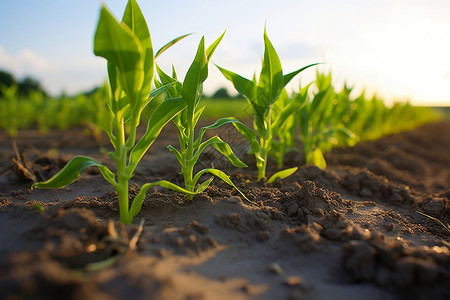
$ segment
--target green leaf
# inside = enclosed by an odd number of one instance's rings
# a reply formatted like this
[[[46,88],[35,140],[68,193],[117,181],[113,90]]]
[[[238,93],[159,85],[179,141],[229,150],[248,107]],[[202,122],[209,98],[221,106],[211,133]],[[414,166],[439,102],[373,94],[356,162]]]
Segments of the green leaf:
[[[251,202],[234,184],[230,179],[229,176],[224,173],[224,172],[217,169],[211,168],[207,169],[204,169],[198,172],[193,179],[194,182],[197,182],[202,175],[206,173],[209,173],[223,180],[223,181],[231,186],[237,190],[247,201]]]
[[[290,176],[297,171],[298,168],[296,167],[287,169],[277,172],[270,177],[267,181],[267,183],[271,183],[275,182],[276,179],[282,179],[286,178]]]
[[[258,96],[258,105],[263,107],[267,107],[276,100],[281,91],[284,86],[284,81],[281,63],[279,58],[273,46],[268,37],[265,28],[264,33],[264,43],[265,47],[264,56],[263,62],[258,84],[258,94],[266,94],[265,97]]]
[[[198,187],[195,191],[195,194],[197,194],[201,193],[210,185],[214,178],[214,176],[212,176],[212,177],[205,181],[201,184]]]
[[[218,38],[206,49],[207,61],[209,63],[217,47],[225,34],[226,30],[225,30],[222,35]]]
[[[141,188],[138,194],[134,199],[131,206],[130,211],[130,218],[132,218],[138,214],[141,209],[144,198],[145,200],[145,195],[148,190],[149,189],[154,186],[159,186],[187,195],[195,195],[196,193],[187,190],[166,180],[162,180],[156,182],[144,184]]]
[[[241,122],[233,122],[233,124],[238,131],[245,137],[249,144],[252,150],[252,152],[255,156],[256,160],[260,162],[263,162],[264,160],[261,156],[261,149],[256,135],[254,131],[247,126]]]
[[[200,118],[206,107],[204,106],[199,109],[198,109],[194,112],[193,123],[192,123],[194,127],[196,126]]]
[[[277,116],[272,125],[272,133],[277,135],[280,131],[283,125],[289,118],[292,114],[296,113],[303,108],[306,104],[307,97],[302,97],[299,95],[295,96],[292,100],[287,106],[283,107],[281,113]]]
[[[179,113],[185,108],[185,104],[182,98],[174,98],[172,99],[168,99],[164,101],[159,105],[151,116],[149,120],[147,130],[146,132],[135,146],[130,153],[130,160],[127,172],[130,174],[133,172],[141,158],[152,144],[159,134],[163,128],[173,117]]]
[[[194,157],[194,161],[198,160],[200,155],[204,150],[207,147],[211,145],[218,151],[228,159],[234,166],[239,167],[247,167],[247,165],[241,161],[238,157],[236,157],[230,146],[225,142],[217,136],[212,137],[206,141],[200,144]]]
[[[161,54],[164,52],[173,45],[184,38],[192,34],[193,33],[189,33],[178,37],[172,40],[166,44],[158,50],[155,56],[155,59]]]
[[[175,155],[177,159],[180,164],[180,166],[183,162],[183,160],[180,152],[171,145],[168,145],[167,147],[169,151],[170,151]]]
[[[229,81],[231,81],[234,86],[238,92],[244,96],[251,102],[255,102],[256,100],[256,84],[252,81],[245,78],[231,71],[222,68],[216,65],[216,66]]]
[[[118,23],[116,19],[112,16],[105,6],[102,6],[100,17],[94,39],[94,54],[105,58],[110,63],[117,67],[120,74],[117,74],[123,88],[128,95],[133,97],[142,85],[144,77],[143,60],[142,58],[143,50],[139,40],[129,27],[123,23]]]
[[[82,156],[78,156],[71,159],[66,165],[63,169],[62,169],[55,175],[46,181],[33,184],[32,188],[51,188],[58,189],[68,185],[74,182],[80,175],[82,171],[89,167],[95,166],[99,168],[103,174],[107,174],[107,180],[109,181],[111,178],[111,173],[107,167],[93,159],[88,157]]]
[[[169,98],[176,98],[181,97],[181,91],[182,87],[180,82],[179,82],[174,78],[165,73],[162,69],[161,70],[157,64],[156,67],[157,72],[162,84],[165,85],[171,84],[173,86],[168,89],[168,92]]]
[[[150,93],[152,80],[154,75],[153,73],[154,63],[153,51],[151,39],[147,23],[136,1],[134,0],[129,0],[124,13],[122,20],[131,30],[136,36],[139,40],[142,47],[144,77],[142,87],[139,92],[143,95],[144,101]]]
[[[216,129],[224,125],[229,124],[235,122],[240,122],[236,119],[231,117],[229,118],[223,118],[219,119],[216,121],[211,125],[200,128],[199,132],[198,137],[194,144],[194,148],[198,148],[201,142],[206,131],[207,130],[212,129]]]
[[[206,131],[206,130],[219,128],[221,126],[232,123],[235,128],[245,137],[257,159],[262,160],[260,153],[260,146],[255,132],[246,125],[233,117],[226,118],[221,118],[211,125],[203,127],[199,130],[199,135],[193,147],[198,147]]]
[[[223,142],[218,142],[213,144],[213,147],[223,155],[228,158],[228,159],[234,166],[242,168],[247,167],[249,167],[237,157],[232,150],[232,149],[226,142],[222,141]]]
[[[284,86],[286,86],[296,75],[310,67],[320,64],[322,63],[314,63],[309,65],[308,65],[299,69],[288,74],[284,75]]]
[[[308,153],[307,156],[307,163],[311,163],[320,168],[325,168],[327,164],[326,163],[322,150],[319,148],[315,148],[314,151]]]
[[[202,37],[197,50],[196,55],[191,65],[188,70],[183,83],[182,92],[182,96],[185,100],[187,104],[187,109],[186,111],[189,122],[193,121],[194,111],[196,106],[202,94],[202,83],[206,80],[207,74],[207,62],[206,58],[204,37]],[[206,73],[204,72],[206,67]]]

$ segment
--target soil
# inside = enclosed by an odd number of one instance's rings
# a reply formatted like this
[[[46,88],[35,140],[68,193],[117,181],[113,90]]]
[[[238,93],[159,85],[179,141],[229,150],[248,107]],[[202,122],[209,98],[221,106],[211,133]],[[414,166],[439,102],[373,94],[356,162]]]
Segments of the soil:
[[[47,179],[61,168],[73,155],[89,155],[111,166],[111,160],[106,154],[110,147],[105,137],[97,141],[80,129],[50,132],[44,136],[34,129],[20,131],[17,141],[16,155],[9,137],[0,134],[0,299],[335,299],[450,299],[450,231],[445,226],[450,223],[450,121],[425,125],[415,130],[385,137],[376,141],[362,142],[351,148],[335,149],[326,155],[329,166],[325,169],[303,165],[297,153],[288,154],[287,166],[300,166],[298,171],[289,178],[271,184],[256,181],[256,169],[251,166],[245,169],[232,168],[211,150],[204,156],[200,167],[215,166],[226,170],[233,181],[254,203],[247,202],[233,189],[216,178],[206,192],[187,201],[182,195],[160,188],[149,190],[140,213],[134,218],[134,224],[125,226],[118,223],[119,212],[116,193],[96,169],[88,169],[74,184],[59,190],[30,190],[32,180]],[[171,143],[177,146],[177,136],[172,126],[165,128],[138,168],[129,192],[134,196],[142,183],[163,179],[181,183],[176,160],[164,146]],[[277,170],[271,161],[269,175]],[[235,142],[237,146],[245,150],[244,143]]]

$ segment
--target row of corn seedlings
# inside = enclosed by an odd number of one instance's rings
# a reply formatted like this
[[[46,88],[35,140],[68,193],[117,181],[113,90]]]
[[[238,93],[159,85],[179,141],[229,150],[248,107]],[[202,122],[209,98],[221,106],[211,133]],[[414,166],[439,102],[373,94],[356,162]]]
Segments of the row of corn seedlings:
[[[289,147],[294,147],[295,127],[299,123],[302,138],[309,141],[304,143],[315,158],[319,149],[324,149],[332,135],[328,132],[332,126],[335,132],[340,132],[354,140],[354,135],[344,124],[340,130],[333,123],[334,98],[329,91],[331,84],[327,76],[318,77],[316,83],[318,92],[308,94],[308,86],[289,98],[283,87],[297,75],[315,63],[284,75],[279,58],[265,31],[264,34],[265,51],[259,78],[247,79],[223,68],[218,68],[248,100],[252,108],[253,126],[249,127],[232,116],[219,119],[210,125],[195,130],[205,108],[200,105],[204,83],[208,76],[209,63],[224,34],[206,48],[204,36],[199,43],[195,57],[182,82],[178,80],[175,68],[168,74],[156,65],[155,58],[183,37],[173,40],[154,54],[147,24],[135,0],[129,0],[121,22],[117,21],[103,5],[94,39],[94,53],[108,61],[108,70],[110,95],[102,97],[107,109],[98,119],[93,118],[93,124],[106,133],[114,149],[109,155],[116,162],[114,170],[91,158],[84,156],[76,156],[58,173],[47,181],[33,184],[37,188],[61,188],[75,181],[83,170],[92,166],[97,167],[105,180],[112,184],[118,194],[121,223],[130,223],[139,212],[148,189],[157,185],[185,194],[188,200],[205,190],[216,176],[237,190],[243,197],[248,199],[233,183],[226,173],[215,168],[208,168],[195,172],[194,168],[206,148],[213,147],[236,167],[247,167],[234,153],[231,146],[216,135],[204,140],[205,132],[230,123],[248,140],[258,170],[258,180],[265,179],[268,157],[272,154],[281,165],[283,154]],[[129,206],[128,186],[140,161],[166,124],[171,121],[178,127],[179,147],[168,145],[168,149],[177,157],[184,180],[183,187],[165,180],[143,184]],[[149,114],[146,133],[139,139],[136,134],[137,128],[141,122],[144,108],[157,97],[163,98]],[[296,167],[274,173],[267,181],[271,182],[277,178],[283,178],[295,172]],[[212,177],[204,178],[208,174]]]
[[[4,130],[10,137],[16,137],[19,129],[24,129],[36,125],[42,134],[46,134],[51,128],[66,129],[75,126],[83,125],[88,127],[97,139],[100,133],[99,124],[107,122],[108,118],[107,106],[105,104],[105,100],[109,92],[108,88],[104,86],[88,96],[84,94],[79,94],[73,97],[63,95],[57,98],[51,98],[38,91],[31,91],[28,97],[18,96],[17,87],[13,85],[9,87],[1,86],[4,95],[0,99],[0,128]]]
[[[358,96],[353,99],[350,95],[353,90],[345,84],[341,91],[336,91],[332,84],[332,78],[331,73],[321,73],[317,71],[315,81],[301,88],[289,97],[285,91],[274,104],[283,107],[294,102],[302,103],[301,107],[297,107],[298,111],[285,122],[285,126],[272,141],[274,150],[271,154],[279,166],[283,166],[283,156],[286,151],[293,150],[303,152],[305,164],[313,164],[320,167],[326,167],[326,162],[323,154],[334,147],[345,146],[352,146],[359,141],[376,139],[386,135],[412,129],[425,123],[438,120],[440,116],[429,107],[415,107],[406,102],[395,102],[391,107],[375,95],[370,98],[366,97],[364,91]]]

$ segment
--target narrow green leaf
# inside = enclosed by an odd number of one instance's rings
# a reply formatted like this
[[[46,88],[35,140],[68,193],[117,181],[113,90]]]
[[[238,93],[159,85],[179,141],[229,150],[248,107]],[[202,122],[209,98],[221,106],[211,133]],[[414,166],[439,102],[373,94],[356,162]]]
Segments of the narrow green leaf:
[[[182,92],[182,96],[185,100],[187,104],[187,108],[186,112],[190,122],[193,119],[194,111],[202,92],[202,83],[206,78],[207,74],[203,75],[203,71],[207,63],[206,58],[204,40],[203,36],[198,47],[196,55],[191,65],[188,70],[183,83]]]
[[[315,148],[314,151],[308,153],[307,156],[307,163],[311,163],[320,168],[325,168],[327,164],[326,163],[322,150],[319,148]]]
[[[109,81],[111,92],[111,97],[109,105],[113,114],[117,114],[118,110],[117,103],[118,103],[119,95],[119,89],[120,83],[117,74],[116,66],[112,63],[108,62],[107,65],[107,69]]]
[[[143,62],[142,56],[143,50],[141,45],[135,34],[131,31],[129,27],[123,23],[118,23],[116,19],[112,16],[105,6],[102,6],[100,17],[94,39],[94,54],[105,58],[110,63],[116,66],[121,74],[117,74],[123,88],[128,95],[135,95],[142,85],[144,77]]]
[[[302,109],[306,104],[307,97],[302,97],[298,95],[292,99],[292,100],[287,106],[283,107],[281,113],[277,116],[272,125],[272,130],[273,134],[275,134],[279,133],[284,123],[289,120],[289,118],[292,114],[296,113]]]
[[[168,89],[173,86],[173,83],[169,83],[164,85],[156,89],[152,90],[152,91],[149,96],[149,98],[153,98],[159,95]]]
[[[239,122],[238,120],[232,117],[228,117],[230,118],[223,118],[219,119],[216,121],[211,125],[200,128],[197,140],[196,141],[194,144],[194,148],[198,148],[201,142],[206,131],[207,130],[212,129],[216,129],[224,125],[229,124],[235,122]]]
[[[258,139],[254,131],[246,125],[233,117],[226,118],[221,118],[211,125],[203,127],[199,130],[199,135],[193,147],[198,147],[207,129],[215,129],[220,127],[224,125],[232,123],[235,128],[245,137],[257,159],[262,160],[260,153],[260,146],[258,142]]]
[[[264,160],[261,156],[261,149],[256,135],[254,131],[247,126],[241,122],[233,122],[233,124],[238,131],[245,137],[248,142],[257,161],[263,162]]]
[[[115,179],[115,176],[113,172],[109,170],[110,169],[105,166],[98,166],[98,168],[100,172],[106,180],[110,183],[115,187],[116,187],[117,183]]]
[[[265,44],[264,57],[263,62],[258,84],[258,90],[262,90],[266,92],[268,96],[266,100],[265,97],[258,97],[258,104],[261,106],[268,106],[274,101],[275,101],[284,86],[283,79],[283,75],[281,63],[277,53],[274,48],[267,35],[266,29],[265,27],[264,34],[264,46]]]
[[[172,84],[172,87],[168,89],[168,93],[169,97],[167,98],[176,98],[181,97],[181,92],[182,88],[181,83],[176,80],[176,78],[174,78],[165,73],[162,69],[161,70],[157,64],[156,67],[157,72],[162,84],[166,85],[168,84]]]
[[[187,195],[195,195],[196,193],[187,190],[166,180],[162,180],[156,182],[144,184],[141,188],[138,194],[134,199],[131,206],[130,211],[130,218],[132,218],[138,214],[141,209],[144,198],[145,200],[145,195],[148,190],[152,187],[155,186],[159,186]]]
[[[231,71],[222,68],[216,65],[216,66],[229,81],[231,81],[234,86],[239,93],[246,97],[249,101],[254,102],[256,101],[256,85],[254,82],[247,79]]]
[[[155,56],[155,59],[161,54],[164,52],[173,45],[184,38],[192,34],[193,33],[189,33],[178,37],[172,40],[166,44],[158,50]]]
[[[223,181],[231,186],[237,190],[247,201],[251,202],[234,184],[230,179],[229,176],[224,173],[224,172],[217,169],[211,168],[207,169],[204,169],[200,171],[194,176],[193,181],[196,182],[197,182],[202,175],[206,173],[209,173],[223,180]]]
[[[200,118],[206,107],[204,106],[199,109],[195,109],[197,110],[194,112],[193,123],[194,128],[197,124]]]
[[[63,169],[62,169],[55,175],[46,181],[33,184],[32,188],[51,188],[58,189],[68,185],[74,182],[79,177],[81,172],[87,168],[94,166],[98,167],[102,169],[102,174],[107,174],[109,180],[111,179],[110,174],[112,172],[107,172],[107,167],[93,159],[88,157],[82,156],[78,156],[71,159],[66,165]]]
[[[234,166],[239,167],[247,167],[247,165],[240,160],[234,153],[229,145],[217,136],[212,137],[206,141],[200,144],[194,157],[194,161],[198,160],[201,154],[207,147],[211,145],[218,151],[228,159]]]
[[[151,84],[154,74],[154,64],[153,49],[149,30],[145,19],[140,8],[135,0],[129,0],[124,13],[122,20],[131,30],[136,36],[139,40],[142,47],[144,77],[142,87],[139,92],[143,95],[143,99],[146,99],[150,93],[151,88]]]
[[[174,98],[172,99],[168,99],[164,101],[159,105],[151,116],[148,123],[147,131],[135,146],[130,153],[130,159],[129,166],[127,171],[131,174],[134,170],[144,154],[152,144],[159,134],[163,128],[173,117],[179,113],[185,108],[185,104],[182,98]]]
[[[223,142],[218,142],[213,144],[213,147],[228,159],[234,166],[242,168],[249,167],[237,157],[232,150],[232,149],[226,142],[222,141]]]
[[[169,151],[170,151],[175,155],[177,159],[180,164],[180,166],[183,162],[182,157],[180,152],[171,145],[168,145],[167,147]]]
[[[219,38],[217,38],[206,50],[207,60],[208,64],[217,47],[225,34],[226,30],[225,30]]]
[[[284,76],[284,86],[286,86],[296,75],[310,67],[320,64],[322,63],[314,63],[309,65],[308,65],[297,70],[292,72],[285,75]]]
[[[287,169],[277,172],[270,177],[267,181],[267,183],[271,183],[275,182],[276,179],[282,179],[286,178],[290,176],[297,171],[298,168],[296,167]]]
[[[195,190],[195,194],[197,194],[201,193],[210,185],[214,178],[214,176],[211,177],[207,180],[203,182],[203,183],[199,185],[197,189]]]

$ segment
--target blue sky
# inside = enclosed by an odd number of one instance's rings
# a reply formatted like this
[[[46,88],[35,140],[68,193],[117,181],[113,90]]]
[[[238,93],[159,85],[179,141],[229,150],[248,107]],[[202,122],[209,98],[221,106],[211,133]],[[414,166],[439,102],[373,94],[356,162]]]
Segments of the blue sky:
[[[375,92],[389,101],[393,99],[401,100],[410,99],[413,104],[450,105],[450,0],[374,0],[370,1],[350,0],[318,0],[314,1],[292,0],[271,1],[263,0],[230,0],[226,1],[202,0],[181,1],[173,0],[169,2],[144,0],[138,1],[149,25],[154,47],[158,48],[174,37],[191,32],[195,33],[179,43],[158,58],[158,62],[163,69],[169,69],[172,63],[182,78],[194,55],[198,41],[204,34],[209,44],[226,29],[227,33],[213,57],[214,63],[250,78],[258,68],[263,51],[262,37],[265,23],[269,36],[281,59],[285,72],[292,71],[307,64],[320,61],[328,62],[320,68],[331,70],[336,84],[340,85],[345,80],[358,90],[365,88],[369,93]],[[30,75],[40,80],[45,89],[56,95],[63,90],[72,93],[88,90],[106,80],[106,62],[92,53],[92,42],[101,4],[104,3],[117,18],[121,17],[126,4],[125,0],[61,0],[20,0],[12,1],[0,0],[0,69],[5,69],[18,78]],[[210,76],[205,83],[205,92],[210,93],[223,86],[232,88],[213,65],[210,69]],[[314,78],[314,70],[306,71],[290,85],[290,89],[296,89],[300,80],[305,84]]]

